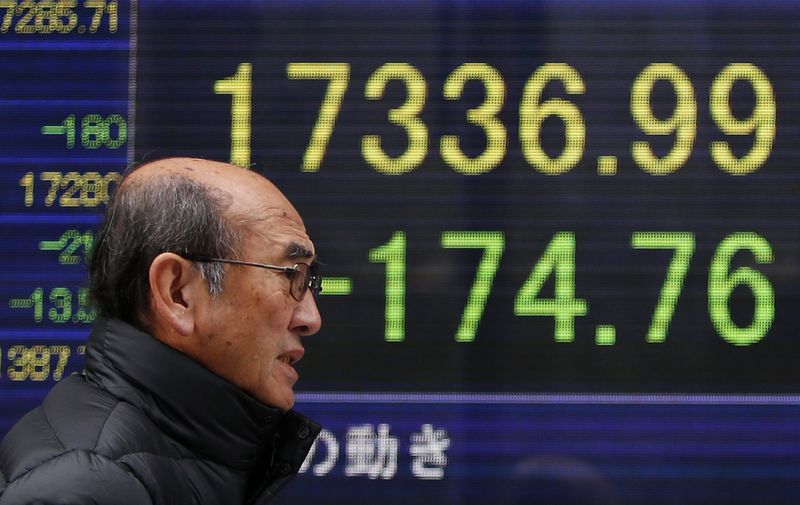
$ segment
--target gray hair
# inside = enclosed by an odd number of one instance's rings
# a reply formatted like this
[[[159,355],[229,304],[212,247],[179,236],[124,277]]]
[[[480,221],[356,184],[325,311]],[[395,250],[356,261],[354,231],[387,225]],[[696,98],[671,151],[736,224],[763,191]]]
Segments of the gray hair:
[[[225,216],[231,202],[231,195],[221,190],[210,188],[190,178],[174,173],[121,185],[108,205],[104,220],[96,236],[89,268],[89,295],[101,316],[118,318],[136,326],[142,327],[141,316],[149,312],[149,268],[155,257],[164,252],[170,252],[186,257],[233,258],[239,249],[241,223],[231,223],[231,216]],[[194,266],[208,285],[209,293],[213,296],[221,295],[224,272],[224,264],[213,262],[195,262]]]

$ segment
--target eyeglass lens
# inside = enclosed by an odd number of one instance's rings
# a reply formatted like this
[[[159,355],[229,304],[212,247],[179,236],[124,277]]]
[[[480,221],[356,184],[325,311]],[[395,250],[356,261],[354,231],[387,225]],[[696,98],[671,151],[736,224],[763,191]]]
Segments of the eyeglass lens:
[[[310,266],[304,263],[298,263],[296,266],[296,274],[292,276],[290,281],[291,285],[290,288],[292,296],[299,301],[302,299],[307,289],[311,288],[313,297],[316,297],[320,291],[321,280],[318,271],[318,264],[313,264]]]

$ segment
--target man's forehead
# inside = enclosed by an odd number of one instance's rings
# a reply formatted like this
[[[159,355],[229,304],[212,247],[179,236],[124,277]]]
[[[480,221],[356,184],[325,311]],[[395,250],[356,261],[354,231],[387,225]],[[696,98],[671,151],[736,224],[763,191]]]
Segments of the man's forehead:
[[[297,212],[292,208],[281,206],[264,207],[260,206],[253,209],[249,209],[242,216],[248,228],[257,234],[271,240],[282,240],[286,242],[293,241],[308,247],[310,244],[303,221]]]
[[[283,205],[279,205],[272,204],[268,205],[259,205],[252,209],[251,217],[256,221],[261,221],[266,225],[281,225],[293,227],[298,227],[304,230],[304,224],[298,213],[293,208]]]
[[[248,226],[260,243],[266,244],[276,253],[285,258],[310,258],[315,256],[314,246],[307,234],[303,223],[299,216],[296,212],[290,212],[285,208],[275,207],[261,209],[252,215],[247,216]]]

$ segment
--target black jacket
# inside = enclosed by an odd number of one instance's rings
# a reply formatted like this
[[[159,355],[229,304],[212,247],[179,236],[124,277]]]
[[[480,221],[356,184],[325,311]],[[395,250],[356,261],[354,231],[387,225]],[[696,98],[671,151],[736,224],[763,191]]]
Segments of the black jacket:
[[[297,472],[321,427],[295,412],[268,407],[184,355],[121,321],[109,320],[98,322],[89,340],[85,374],[69,376],[54,387],[41,406],[25,415],[0,444],[0,505],[51,504],[134,505],[263,504]]]

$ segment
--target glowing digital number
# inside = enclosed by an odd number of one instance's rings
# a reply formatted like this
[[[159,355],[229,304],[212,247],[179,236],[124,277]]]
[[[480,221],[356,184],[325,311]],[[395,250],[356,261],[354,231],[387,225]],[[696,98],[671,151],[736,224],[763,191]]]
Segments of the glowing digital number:
[[[31,23],[35,16],[37,11],[37,6],[34,0],[22,0],[18,5],[16,9],[16,14],[21,16],[14,28],[16,33],[25,34],[30,34],[35,33],[36,29]]]
[[[11,26],[16,9],[17,5],[16,0],[0,0],[0,9],[6,9],[2,19],[2,24],[0,24],[0,33],[7,33]]]
[[[50,373],[50,363],[51,357],[49,348],[47,346],[39,345],[35,345],[27,350],[28,358],[27,366],[29,378],[34,381],[40,382],[46,380]]]
[[[29,359],[30,359],[28,350],[25,346],[19,345],[12,345],[7,352],[7,359],[11,361],[12,365],[7,368],[7,377],[13,381],[23,381],[29,378],[30,372]]]
[[[388,81],[397,80],[403,81],[407,90],[406,100],[403,105],[388,112],[389,122],[405,129],[408,140],[408,146],[405,152],[396,157],[389,157],[382,148],[380,135],[365,135],[362,139],[362,154],[365,160],[379,172],[389,175],[398,175],[412,171],[421,164],[427,154],[428,142],[428,131],[426,126],[418,117],[426,102],[427,86],[423,76],[418,69],[406,63],[387,63],[375,71],[369,78],[365,87],[365,97],[370,100],[382,99]]]
[[[546,175],[559,175],[571,170],[580,160],[583,154],[586,134],[584,122],[581,113],[575,104],[560,98],[552,98],[540,103],[542,93],[549,81],[558,80],[564,84],[565,91],[569,94],[584,94],[585,86],[579,73],[572,67],[564,63],[547,63],[538,68],[527,81],[524,87],[520,108],[520,119],[519,134],[523,154],[528,163]],[[565,128],[565,144],[563,152],[555,158],[550,158],[541,146],[541,126],[549,116],[557,116],[563,121]]]
[[[127,124],[124,118],[118,114],[113,114],[105,118],[96,114],[89,114],[82,119],[81,126],[81,144],[84,148],[91,149],[97,149],[104,147],[111,149],[116,149],[122,146],[127,140]],[[116,126],[116,138],[112,138],[111,129],[111,125]]]
[[[10,309],[33,309],[34,321],[38,323],[42,321],[43,311],[43,288],[36,288],[28,298],[14,298],[9,300],[8,305]]]
[[[51,206],[55,202],[57,194],[63,174],[59,172],[53,172],[48,171],[40,173],[40,180],[51,183],[44,201],[45,206]]]
[[[124,118],[118,114],[113,114],[105,118],[97,114],[88,114],[81,119],[81,147],[94,150],[103,147],[111,149],[116,149],[122,146],[127,140],[127,124]],[[41,128],[42,135],[64,135],[67,148],[71,149],[75,146],[76,124],[75,114],[71,114],[66,117],[60,125],[46,125]],[[112,135],[112,126],[116,128],[116,133]]]
[[[56,4],[55,0],[38,0],[38,4],[36,5],[35,14],[34,25],[36,33],[49,33],[57,30],[53,20],[53,11]]]
[[[579,316],[585,316],[589,310],[586,300],[575,298],[575,253],[576,243],[574,233],[563,231],[555,234],[529,276],[517,294],[514,304],[514,313],[519,316],[549,316],[555,319],[554,339],[558,342],[572,342],[575,336],[574,319]],[[540,291],[551,274],[555,277],[554,297],[549,299],[539,298]]]
[[[694,234],[687,232],[634,232],[631,238],[631,244],[636,249],[671,249],[675,251],[670,262],[646,338],[647,343],[662,343],[666,340],[667,331],[677,305],[695,248],[695,239]]]
[[[73,316],[72,321],[79,323],[91,323],[95,321],[96,317],[95,310],[89,306],[89,292],[87,288],[78,288],[78,309]],[[90,254],[91,246],[85,243],[86,255]]]
[[[398,231],[393,234],[389,242],[369,251],[369,261],[375,263],[382,263],[386,264],[385,285],[385,341],[390,342],[403,342],[405,334],[406,247],[406,236],[404,232]]]
[[[69,321],[72,315],[72,294],[68,288],[60,287],[51,289],[49,296],[49,300],[54,305],[49,309],[48,314],[49,319],[56,323],[63,323]]]
[[[40,180],[50,183],[47,194],[44,200],[44,205],[48,207],[53,205],[57,200],[60,207],[95,207],[108,202],[109,198],[109,186],[121,180],[121,174],[117,172],[112,172],[102,175],[97,172],[87,172],[83,174],[76,172],[61,173],[48,171],[40,173]],[[19,182],[25,189],[25,205],[29,206],[33,204],[34,188],[34,182],[30,173],[24,176]],[[63,190],[62,195],[58,196],[59,190]]]
[[[240,63],[235,74],[215,82],[214,89],[215,94],[227,94],[232,95],[231,114],[231,152],[230,163],[249,170],[250,164],[251,115],[252,73],[252,65],[248,63]]]
[[[11,362],[11,366],[7,368],[7,376],[13,381],[23,381],[28,379],[39,382],[44,381],[50,376],[52,355],[56,355],[58,359],[52,376],[55,381],[61,380],[71,353],[70,347],[61,345],[54,346],[34,345],[29,348],[22,345],[13,345],[8,349],[7,357]]]
[[[60,179],[59,186],[65,190],[59,199],[59,206],[64,207],[80,207],[82,203],[80,197],[74,195],[78,194],[83,185],[83,177],[77,172],[68,172]]]
[[[96,149],[103,145],[104,141],[104,136],[103,119],[100,115],[94,114],[89,114],[82,119],[81,128],[81,142],[83,146],[89,149]]]
[[[29,207],[33,205],[34,195],[34,185],[35,181],[34,176],[32,172],[27,172],[19,181],[19,185],[24,188],[24,206]]]
[[[314,172],[318,171],[327,148],[348,85],[350,72],[350,65],[346,63],[288,63],[287,68],[287,76],[291,79],[323,79],[329,81],[307,148],[304,155],[301,170],[305,172]]]
[[[109,14],[109,33],[116,33],[118,26],[118,4],[117,0],[113,0],[107,3],[105,0],[84,0],[83,5],[86,8],[91,8],[95,9],[91,21],[89,28],[89,33],[96,33],[99,28],[104,13]]]
[[[95,207],[107,201],[107,196],[102,188],[104,183],[103,178],[98,172],[88,172],[82,175],[79,197],[81,206]]]
[[[441,243],[444,248],[474,249],[475,248],[484,249],[464,310],[455,338],[459,342],[474,342],[478,326],[482,317],[489,294],[505,248],[505,238],[503,232],[493,231],[447,231],[442,234]]]
[[[59,345],[54,346],[50,346],[49,349],[50,354],[58,356],[58,360],[52,374],[52,380],[59,381],[63,378],[63,374],[71,354],[70,346]]]
[[[62,251],[59,255],[59,263],[63,265],[80,264],[80,257],[74,254],[83,244],[84,237],[88,234],[91,236],[91,232],[86,232],[86,234],[82,234],[77,230],[72,229],[64,232],[59,239],[53,246]],[[39,249],[43,249],[43,245],[49,244],[44,241],[40,243]],[[85,251],[85,257],[87,256]]]
[[[103,14],[106,8],[106,4],[105,0],[84,0],[83,5],[86,8],[92,8],[95,10],[92,16],[89,28],[89,33],[96,33],[100,25]]]
[[[746,175],[759,169],[769,157],[775,136],[776,106],[772,86],[766,75],[757,67],[750,63],[732,63],[724,68],[716,77],[711,85],[709,105],[711,116],[722,132],[728,135],[749,135],[754,133],[753,149],[739,159],[733,154],[728,143],[723,141],[712,141],[709,145],[711,156],[720,168],[732,175]],[[735,81],[744,80],[749,82],[753,89],[755,97],[755,103],[751,116],[743,120],[736,119],[730,108],[730,94]]]
[[[78,21],[78,16],[71,10],[77,6],[77,0],[39,0],[37,5],[34,23],[36,33],[68,33],[74,29]],[[66,22],[62,21],[62,17]]]
[[[54,19],[53,23],[55,24],[59,33],[69,33],[77,26],[78,16],[72,9],[77,6],[77,0],[59,0],[56,5],[53,11]]]
[[[87,231],[82,233],[74,229],[69,229],[62,233],[58,240],[44,241],[39,241],[39,249],[45,251],[59,251],[59,264],[64,265],[71,265],[80,263],[81,258],[75,254],[80,247],[84,247],[84,259],[88,260],[93,242],[93,235],[92,231]]]
[[[632,117],[643,132],[649,135],[669,135],[675,133],[675,143],[669,153],[662,157],[656,156],[647,141],[634,141],[631,145],[631,153],[634,160],[643,170],[653,175],[664,176],[674,172],[684,165],[690,156],[696,134],[696,126],[697,106],[691,81],[680,68],[671,63],[653,63],[644,69],[636,78],[632,87],[630,104]],[[662,120],[654,116],[651,106],[651,96],[655,83],[661,80],[667,81],[673,86],[676,98],[676,106],[670,118]]]
[[[118,2],[115,0],[111,0],[107,5],[105,10],[109,17],[109,33],[116,33],[118,26]]]
[[[66,143],[66,147],[70,149],[74,148],[75,142],[75,115],[71,114],[66,117],[62,123],[63,131],[65,131]]]
[[[485,90],[485,101],[478,107],[467,111],[468,122],[482,128],[486,136],[486,149],[476,157],[467,157],[460,148],[460,138],[454,135],[445,135],[440,138],[440,149],[443,160],[455,170],[466,175],[475,175],[487,172],[495,168],[505,156],[507,135],[506,128],[496,116],[501,110],[505,97],[505,84],[501,75],[496,69],[484,63],[465,63],[452,72],[445,81],[443,94],[447,100],[456,100],[461,98],[465,83],[470,80],[481,80]]]
[[[118,114],[113,114],[104,119],[105,131],[105,144],[107,148],[114,149],[121,147],[127,141],[127,124],[124,118]],[[111,131],[111,127],[113,124],[117,129],[117,139],[113,138]]]
[[[717,247],[709,269],[708,284],[708,307],[710,318],[718,334],[726,341],[737,346],[746,346],[759,342],[768,332],[774,320],[775,314],[775,295],[773,286],[761,272],[748,267],[740,267],[729,273],[731,261],[736,253],[742,250],[750,250],[758,264],[771,264],[774,260],[773,252],[769,243],[761,236],[751,232],[737,232],[726,237]],[[734,290],[741,285],[749,287],[754,297],[754,312],[751,324],[746,327],[739,327],[733,320],[730,313],[729,302]]]

